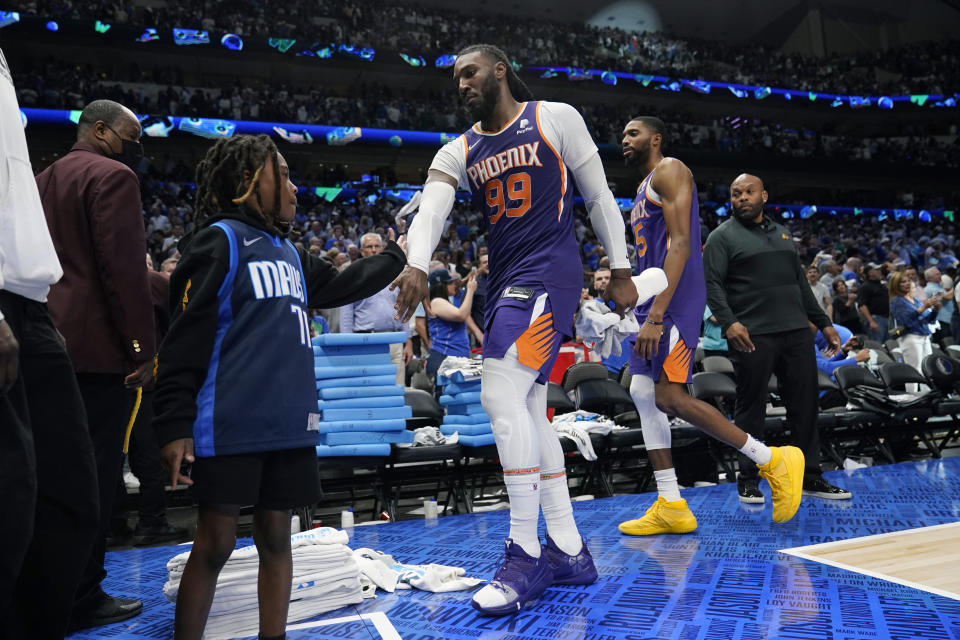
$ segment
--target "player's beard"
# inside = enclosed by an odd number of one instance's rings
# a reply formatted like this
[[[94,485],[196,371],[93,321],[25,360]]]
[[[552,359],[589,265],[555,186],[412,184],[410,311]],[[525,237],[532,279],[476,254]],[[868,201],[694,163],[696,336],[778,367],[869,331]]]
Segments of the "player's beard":
[[[475,121],[482,122],[491,116],[500,97],[500,86],[495,76],[491,73],[484,81],[480,89],[480,100],[472,105],[466,105],[471,116]]]
[[[631,146],[633,153],[629,156],[624,158],[625,165],[629,167],[634,167],[638,166],[642,167],[646,165],[651,152],[650,140],[647,140],[638,147]]]

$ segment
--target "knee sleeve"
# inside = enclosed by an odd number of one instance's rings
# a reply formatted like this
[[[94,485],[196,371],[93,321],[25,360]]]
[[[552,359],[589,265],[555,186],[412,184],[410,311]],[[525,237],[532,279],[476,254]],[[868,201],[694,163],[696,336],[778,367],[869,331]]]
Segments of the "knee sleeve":
[[[540,468],[540,444],[537,424],[533,420],[528,410],[527,397],[539,373],[519,364],[514,345],[503,358],[485,358],[483,366],[481,392],[481,402],[490,420],[502,465],[505,470]]]
[[[648,450],[661,449],[669,449],[671,445],[671,435],[669,421],[666,415],[657,408],[655,398],[655,386],[652,379],[643,375],[634,375],[631,380],[630,393],[641,421],[641,426],[644,438],[645,445]]]
[[[547,384],[534,384],[527,396],[527,408],[532,420],[537,427],[540,444],[540,465],[542,473],[551,473],[562,471],[565,467],[563,452],[558,436],[546,414],[547,408]]]

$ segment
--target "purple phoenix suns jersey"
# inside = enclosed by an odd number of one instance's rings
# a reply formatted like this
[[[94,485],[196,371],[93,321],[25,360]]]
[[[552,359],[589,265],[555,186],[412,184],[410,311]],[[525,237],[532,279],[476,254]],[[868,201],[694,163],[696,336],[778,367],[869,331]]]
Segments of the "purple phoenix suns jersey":
[[[553,325],[561,334],[569,336],[582,285],[583,271],[573,224],[573,192],[569,172],[560,155],[543,134],[541,102],[525,102],[517,115],[498,133],[482,133],[476,125],[462,135],[468,184],[476,208],[485,214],[489,227],[488,236],[490,272],[487,287],[488,294],[485,311],[485,325],[491,322],[491,313],[503,291],[509,286],[534,287],[548,291],[553,309]]]
[[[684,266],[683,273],[665,314],[678,329],[685,344],[697,346],[706,299],[699,217],[698,193],[694,183],[689,216],[690,254]],[[650,172],[640,184],[631,214],[631,227],[637,251],[637,266],[639,272],[652,267],[663,268],[670,242],[661,202],[650,185],[654,172]],[[649,312],[653,298],[638,307],[635,313],[642,323]]]

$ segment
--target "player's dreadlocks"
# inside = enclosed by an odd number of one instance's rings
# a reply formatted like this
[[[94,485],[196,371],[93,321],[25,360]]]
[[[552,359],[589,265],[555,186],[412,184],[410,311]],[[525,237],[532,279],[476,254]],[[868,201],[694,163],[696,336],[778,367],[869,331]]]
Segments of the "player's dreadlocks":
[[[503,50],[493,45],[487,44],[474,44],[468,46],[459,52],[458,57],[472,53],[479,52],[494,62],[501,62],[506,66],[507,82],[513,98],[519,102],[532,101],[534,97],[531,91],[519,77],[513,67],[511,62]]]
[[[275,217],[280,210],[281,186],[277,147],[268,135],[239,135],[217,141],[197,166],[196,185],[195,222],[199,224],[208,217],[219,213],[239,212],[251,193],[255,196],[262,218],[271,232],[280,235],[286,232],[288,225]],[[272,211],[265,210],[259,191],[258,178],[268,162],[272,164],[277,183]],[[244,171],[249,172],[249,182],[245,189]]]

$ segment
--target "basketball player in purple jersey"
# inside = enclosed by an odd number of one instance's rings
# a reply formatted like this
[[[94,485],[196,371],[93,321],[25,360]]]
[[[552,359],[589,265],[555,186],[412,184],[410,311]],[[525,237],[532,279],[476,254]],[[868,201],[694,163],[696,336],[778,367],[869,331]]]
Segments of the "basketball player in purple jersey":
[[[767,447],[725,419],[715,407],[687,395],[683,385],[690,383],[706,298],[696,186],[690,171],[680,160],[664,157],[661,150],[665,126],[659,118],[638,115],[625,126],[622,146],[626,164],[637,167],[642,178],[631,214],[631,225],[637,250],[637,269],[661,267],[667,275],[668,287],[651,300],[638,306],[635,311],[640,327],[630,361],[632,379],[630,391],[640,417],[645,445],[653,466],[659,497],[641,518],[619,524],[620,531],[633,536],[666,533],[687,533],[697,528],[697,522],[685,500],[681,498],[670,451],[671,437],[668,415],[677,416],[749,456],[759,466],[761,475],[769,481],[773,496],[773,521],[785,522],[794,516],[800,503],[804,462],[802,451],[795,447]]]
[[[503,561],[491,583],[474,595],[472,606],[486,615],[504,615],[516,612],[551,584],[590,584],[598,578],[594,563],[577,530],[568,493],[562,449],[546,414],[546,382],[562,342],[569,337],[582,286],[582,267],[573,225],[572,177],[585,201],[593,228],[610,257],[612,277],[604,295],[622,312],[635,306],[639,293],[630,278],[623,219],[607,184],[600,157],[580,114],[570,105],[534,100],[502,51],[490,45],[472,45],[460,52],[453,70],[459,93],[477,124],[438,152],[429,171],[418,214],[408,233],[408,265],[395,283],[401,290],[397,300],[398,316],[407,319],[426,292],[428,262],[440,237],[458,186],[471,190],[474,203],[486,216],[489,224],[489,275],[485,311],[482,404],[490,418],[510,500],[510,532]],[[537,531],[539,512],[542,507],[547,529],[546,545],[541,545]]]

